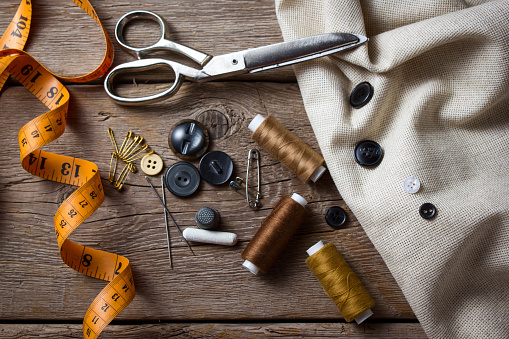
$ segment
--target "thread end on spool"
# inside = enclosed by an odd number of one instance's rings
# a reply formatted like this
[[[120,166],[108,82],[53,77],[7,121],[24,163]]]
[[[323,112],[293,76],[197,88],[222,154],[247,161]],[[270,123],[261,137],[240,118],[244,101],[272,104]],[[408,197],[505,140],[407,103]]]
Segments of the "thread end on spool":
[[[371,309],[368,309],[356,317],[355,318],[356,323],[359,325],[367,319],[372,315],[373,315],[373,313]]]
[[[248,269],[252,274],[257,275],[259,272],[259,268],[251,262],[249,260],[245,260],[243,264],[242,265]]]
[[[253,132],[257,131],[256,130],[265,119],[266,118],[259,114],[258,113],[248,126],[249,129]]]
[[[321,240],[316,243],[316,244],[312,246],[306,251],[309,257],[310,256],[311,256],[318,251],[324,246],[324,244]]]
[[[293,193],[291,197],[293,200],[297,202],[304,207],[307,205],[307,201],[303,197],[296,193]]]
[[[313,182],[315,182],[319,180],[324,173],[325,173],[326,169],[324,166],[320,166],[319,168],[315,170],[315,172],[311,175],[310,180]]]

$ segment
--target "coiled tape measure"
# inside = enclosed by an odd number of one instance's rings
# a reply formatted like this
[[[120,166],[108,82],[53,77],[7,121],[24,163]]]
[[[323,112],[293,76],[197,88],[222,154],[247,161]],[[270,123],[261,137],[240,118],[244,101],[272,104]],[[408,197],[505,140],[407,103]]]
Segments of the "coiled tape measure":
[[[80,187],[60,205],[54,217],[55,232],[62,260],[70,267],[77,271],[92,277],[108,281],[108,285],[102,290],[89,307],[83,321],[83,333],[85,338],[97,338],[101,332],[131,301],[135,295],[135,288],[129,261],[125,257],[79,245],[68,238],[76,228],[99,208],[105,198],[104,192],[97,166],[93,162],[40,150],[40,148],[58,138],[65,130],[69,98],[69,93],[52,72],[48,70],[27,53],[22,50],[27,40],[31,22],[32,5],[30,0],[22,0],[17,12],[0,41],[0,90],[10,75],[19,81],[47,107],[49,111],[32,120],[22,127],[18,134],[22,167],[28,172],[45,179]],[[113,58],[113,46],[104,28],[88,0],[72,0],[81,8],[91,16],[102,28],[106,43],[106,53],[100,66],[89,74],[72,78],[58,77],[71,82],[86,82],[100,77],[109,69]]]

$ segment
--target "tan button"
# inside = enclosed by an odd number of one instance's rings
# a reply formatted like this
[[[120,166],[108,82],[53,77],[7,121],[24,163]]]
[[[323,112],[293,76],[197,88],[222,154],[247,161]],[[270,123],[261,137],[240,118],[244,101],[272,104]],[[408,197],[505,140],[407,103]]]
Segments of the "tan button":
[[[148,154],[142,158],[141,162],[141,166],[142,170],[145,174],[152,175],[154,175],[159,174],[163,167],[163,162],[161,158],[161,157],[154,153],[152,154]]]

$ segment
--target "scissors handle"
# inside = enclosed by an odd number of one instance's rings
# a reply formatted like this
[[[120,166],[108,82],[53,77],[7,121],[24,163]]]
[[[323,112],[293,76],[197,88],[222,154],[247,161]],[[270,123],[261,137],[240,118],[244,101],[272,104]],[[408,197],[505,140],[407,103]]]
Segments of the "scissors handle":
[[[187,77],[193,80],[203,78],[201,71],[173,61],[162,59],[157,59],[141,59],[119,65],[112,70],[106,77],[104,83],[104,87],[107,94],[115,101],[119,104],[128,105],[136,105],[157,102],[175,94],[182,84],[183,80]],[[158,93],[140,97],[126,97],[119,95],[116,91],[114,86],[116,77],[122,74],[131,75],[158,68],[167,68],[173,72],[175,76],[174,81],[168,89]]]
[[[187,46],[169,40],[169,30],[167,22],[160,16],[152,12],[139,10],[126,13],[118,20],[115,30],[115,36],[117,41],[124,50],[138,59],[146,57],[148,53],[158,50],[170,50],[188,57],[202,66],[210,60],[211,56]],[[148,19],[156,22],[159,24],[161,32],[160,39],[154,44],[149,46],[137,48],[127,44],[124,38],[124,28],[129,22],[138,19]]]

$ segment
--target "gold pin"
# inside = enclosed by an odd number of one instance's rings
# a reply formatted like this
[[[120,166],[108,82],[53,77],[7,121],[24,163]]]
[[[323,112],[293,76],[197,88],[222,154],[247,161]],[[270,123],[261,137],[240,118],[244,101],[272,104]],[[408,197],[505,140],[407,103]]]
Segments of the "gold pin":
[[[121,190],[130,172],[136,173],[137,169],[133,162],[143,157],[147,154],[152,154],[155,152],[153,151],[144,152],[149,148],[148,144],[143,144],[144,140],[143,136],[135,135],[132,131],[128,131],[119,149],[114,136],[113,130],[108,127],[108,133],[115,151],[111,153],[110,165],[108,178],[110,182],[114,183],[114,187],[118,190]],[[121,171],[116,181],[115,182],[116,171],[119,159],[126,164]]]
[[[135,147],[137,142],[138,144],[141,138],[142,141],[144,139],[140,136],[135,135],[131,142],[128,144],[126,146],[119,156],[123,161],[125,161],[124,159],[130,154],[133,148],[134,147]]]
[[[120,191],[122,188],[130,172],[136,173],[136,167],[131,163],[127,163],[124,167],[120,174],[119,173],[119,177],[117,180],[114,185],[115,188]]]
[[[117,154],[118,156],[118,147],[115,139],[114,134],[112,129],[108,128],[108,133],[110,137],[110,139],[116,151],[111,153],[111,157],[109,171],[108,180],[113,183],[116,170],[117,163],[118,161]],[[113,168],[113,161],[115,157],[115,164]]]

